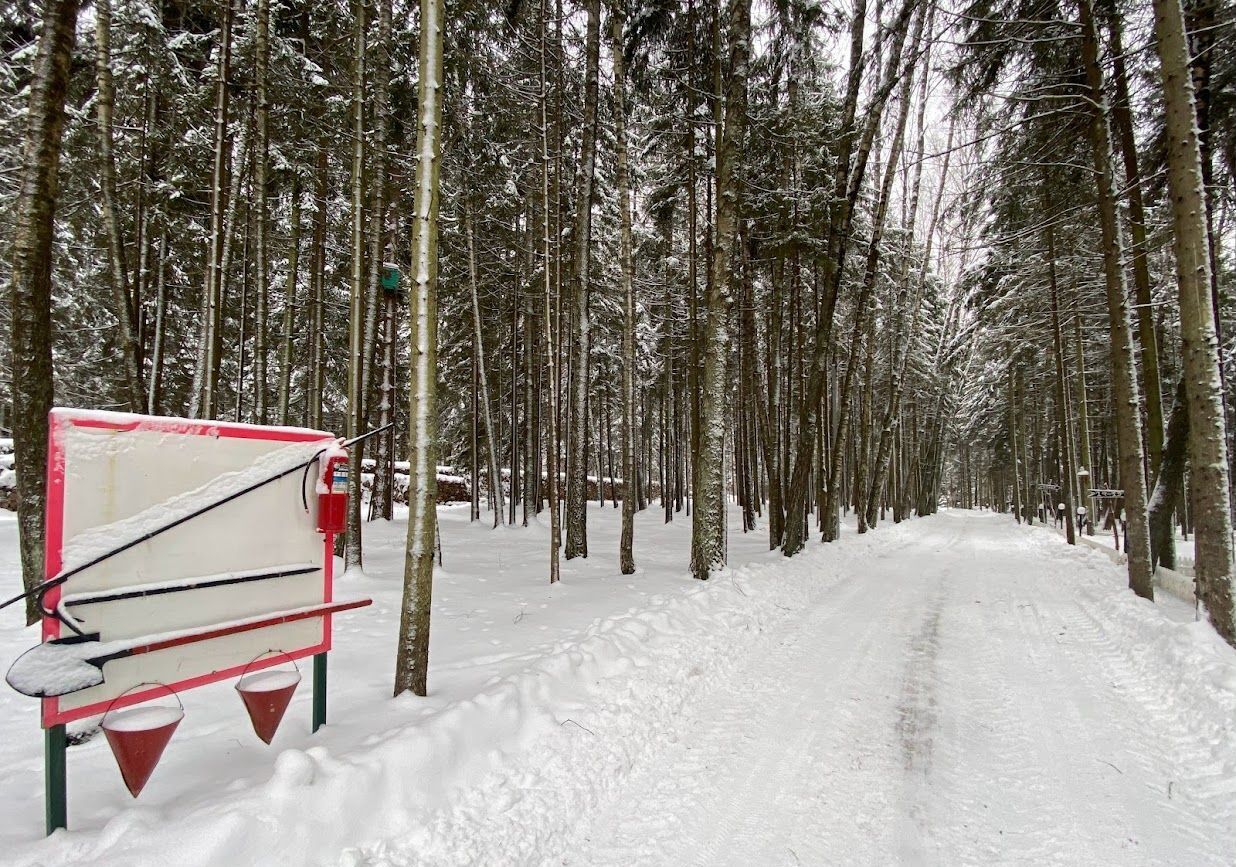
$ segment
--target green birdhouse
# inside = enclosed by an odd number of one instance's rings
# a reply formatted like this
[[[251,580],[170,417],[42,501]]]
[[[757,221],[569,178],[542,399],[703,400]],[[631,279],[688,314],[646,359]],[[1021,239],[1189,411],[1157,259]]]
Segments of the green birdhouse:
[[[397,292],[399,287],[400,275],[398,266],[392,263],[385,263],[382,268],[381,279],[382,288],[389,294],[393,294]]]

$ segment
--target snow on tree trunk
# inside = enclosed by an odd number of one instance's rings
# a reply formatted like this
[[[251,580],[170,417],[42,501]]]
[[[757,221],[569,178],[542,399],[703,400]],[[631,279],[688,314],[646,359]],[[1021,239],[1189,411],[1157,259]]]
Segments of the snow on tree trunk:
[[[369,250],[362,347],[362,427],[372,424],[375,398],[381,401],[378,411],[382,420],[379,427],[389,421],[390,409],[388,389],[387,355],[378,337],[385,332],[389,304],[387,292],[381,285],[387,240],[386,223],[387,217],[389,93],[391,54],[392,0],[379,0],[377,30],[373,46],[373,143]],[[369,447],[386,455],[385,461],[375,461],[370,497],[369,518],[379,510],[389,519],[388,503],[390,494],[388,434],[379,434],[371,446],[363,446],[359,456],[363,459]]]
[[[692,530],[691,570],[694,577],[706,581],[711,571],[725,562],[724,444],[726,424],[726,369],[730,342],[728,319],[733,300],[731,259],[738,228],[740,189],[736,168],[745,131],[750,39],[750,0],[730,0],[728,8],[729,59],[724,97],[724,121],[717,151],[717,198],[716,241],[711,264],[712,278],[706,301],[701,339],[700,415],[699,448]]]
[[[888,396],[882,420],[867,514],[867,523],[874,528],[882,510],[877,509],[886,479],[889,475],[895,428],[898,424],[912,337],[919,331],[919,322],[936,233],[950,167],[956,120],[951,117],[934,202],[923,240],[923,249],[913,295],[904,329],[897,334],[893,348]],[[931,59],[928,53],[920,79],[918,130],[918,151],[920,158],[916,160],[914,188],[911,205],[907,210],[906,228],[912,233],[917,214],[925,138],[925,111],[928,100],[926,87],[931,77]],[[934,6],[926,24],[929,42],[934,29]],[[905,298],[904,290],[900,297]]]
[[[600,0],[588,0],[583,115],[575,207],[574,246],[571,279],[571,316],[572,332],[568,426],[565,558],[588,557],[586,526],[587,514],[588,414],[587,410],[591,343],[589,297],[591,240],[598,117]]]
[[[635,315],[630,198],[630,182],[627,163],[626,92],[623,35],[625,23],[625,0],[615,0],[611,15],[611,48],[613,61],[615,141],[620,232],[620,262],[623,305],[622,366],[622,473],[625,485],[622,504],[622,520],[619,549],[620,572],[631,575],[635,570],[633,547],[634,540],[635,490]]]
[[[279,380],[276,417],[278,425],[286,425],[290,423],[291,382],[294,316],[296,312],[300,258],[300,245],[302,226],[301,182],[298,176],[293,178],[291,194],[290,236],[288,246],[288,275],[284,293],[279,362]]]
[[[395,695],[408,691],[426,696],[430,622],[436,529],[436,463],[438,447],[436,409],[437,365],[437,298],[439,182],[441,148],[442,14],[441,0],[420,0],[420,32],[416,185],[413,216],[412,259],[413,278],[410,290],[411,364],[409,379],[409,509],[403,597],[394,686]]]
[[[1226,435],[1216,329],[1211,300],[1211,265],[1209,256],[1200,146],[1180,0],[1154,0],[1154,28],[1164,90],[1168,183],[1171,199],[1180,311],[1183,362],[1189,426],[1188,439],[1191,504],[1195,528],[1195,572],[1199,593],[1214,627],[1231,644],[1236,645],[1236,607],[1233,603],[1233,553]]]
[[[474,358],[479,386],[479,398],[487,445],[490,496],[494,503],[494,527],[502,522],[505,514],[505,498],[498,460],[498,448],[491,408],[478,293],[478,281],[473,224],[470,205],[465,204],[465,238],[468,257],[469,279],[473,325]]]
[[[268,222],[269,104],[267,92],[267,74],[270,52],[269,41],[270,21],[269,0],[258,0],[254,23],[256,33],[254,41],[255,63],[254,83],[255,145],[253,186],[256,200],[254,258],[255,284],[253,393],[254,391],[254,418],[259,425],[268,423],[268,347],[267,343],[269,291],[268,280]]]
[[[51,310],[51,281],[55,211],[58,199],[61,145],[78,7],[76,0],[50,0],[44,9],[42,30],[33,67],[23,148],[21,184],[15,208],[15,230],[11,253],[11,325],[13,430],[17,479],[19,535],[23,585],[28,591],[43,581],[44,510],[46,499],[46,470],[49,412],[53,403]],[[34,623],[38,615],[32,596],[26,603],[27,623]]]
[[[1098,57],[1098,41],[1090,0],[1078,0],[1079,20],[1082,31],[1082,60],[1086,75],[1091,143],[1099,214],[1109,322],[1111,374],[1114,412],[1120,456],[1120,472],[1124,493],[1124,506],[1127,517],[1127,548],[1129,585],[1140,597],[1153,599],[1152,571],[1146,510],[1145,455],[1141,431],[1141,403],[1135,371],[1129,303],[1123,267],[1124,246],[1118,216],[1112,162],[1112,149],[1102,69]]]
[[[1107,20],[1114,89],[1114,99],[1111,112],[1123,163],[1125,184],[1128,191],[1128,213],[1136,307],[1137,331],[1142,369],[1142,384],[1146,413],[1146,443],[1150,484],[1157,478],[1164,444],[1164,419],[1161,390],[1158,344],[1155,333],[1154,310],[1150,275],[1147,260],[1144,203],[1130,100],[1120,13],[1116,3],[1104,3],[1101,9]]]
[[[102,214],[108,242],[108,256],[114,315],[116,317],[129,409],[138,413],[144,405],[144,389],[136,339],[137,315],[130,289],[117,190],[116,161],[114,150],[114,111],[115,93],[111,64],[111,0],[98,0],[95,4],[96,68],[96,88],[95,105],[101,165],[99,182],[102,195]]]
[[[221,24],[215,87],[214,141],[211,201],[210,232],[204,281],[199,305],[198,342],[190,405],[190,416],[197,418],[212,418],[214,413],[214,377],[212,373],[212,352],[221,283],[221,261],[223,253],[227,202],[225,186],[228,167],[228,128],[229,82],[231,63],[232,0],[219,0]]]
[[[364,182],[365,154],[366,0],[356,0],[355,6],[352,107],[351,248],[348,337],[347,433],[349,437],[360,436],[364,423],[365,384],[364,371],[366,360],[364,342],[366,312]],[[363,568],[362,527],[360,513],[363,494],[362,479],[363,446],[350,449],[348,492],[348,508],[343,554],[346,569]]]
[[[544,343],[543,349],[546,368],[546,438],[547,496],[550,521],[549,578],[551,585],[559,580],[559,559],[561,539],[559,520],[559,472],[558,468],[559,412],[557,363],[558,345],[554,325],[555,291],[555,273],[551,269],[551,204],[556,205],[556,196],[551,198],[551,162],[549,154],[549,133],[546,44],[547,15],[546,0],[541,0],[539,20],[539,91],[542,200],[542,270],[544,277],[544,313],[543,317]]]
[[[1177,383],[1171,408],[1169,414],[1159,472],[1150,499],[1148,519],[1151,539],[1152,565],[1175,569],[1176,565],[1173,517],[1177,506],[1178,493],[1182,490],[1187,462],[1190,417],[1185,379],[1181,378]]]

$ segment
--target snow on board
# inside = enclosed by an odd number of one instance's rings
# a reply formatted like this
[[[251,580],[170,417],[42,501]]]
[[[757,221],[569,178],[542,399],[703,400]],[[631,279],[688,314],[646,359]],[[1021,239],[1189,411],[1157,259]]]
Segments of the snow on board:
[[[333,603],[331,539],[316,531],[315,496],[306,496],[304,473],[293,473],[79,572],[46,594],[44,605],[99,638],[90,650],[68,643],[64,654],[36,654],[23,686],[38,687],[29,680],[43,677],[43,725],[53,726],[142,702],[161,692],[156,683],[181,691],[330,650],[332,612],[354,605]],[[304,464],[336,440],[322,431],[55,408],[50,417],[45,575],[48,580],[275,474]],[[72,634],[55,616],[43,616],[43,644]]]

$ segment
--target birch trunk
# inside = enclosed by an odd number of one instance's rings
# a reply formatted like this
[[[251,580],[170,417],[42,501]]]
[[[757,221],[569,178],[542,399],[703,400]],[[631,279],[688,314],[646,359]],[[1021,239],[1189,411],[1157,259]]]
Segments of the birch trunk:
[[[923,298],[926,288],[933,247],[948,177],[955,129],[955,119],[950,119],[942,165],[931,215],[924,238],[923,251],[905,331],[895,341],[887,404],[882,419],[879,443],[877,449],[866,522],[873,528],[882,514],[877,513],[875,506],[889,472],[895,429],[899,423],[902,397],[910,353],[911,336],[917,333]],[[919,141],[919,153],[923,152],[924,111],[926,103],[926,90],[920,92]],[[924,88],[929,79],[931,67],[929,57],[920,81]],[[909,210],[909,225],[911,229],[917,213],[917,193],[913,205]],[[921,158],[915,168],[916,173],[921,171]],[[929,17],[928,34],[934,31]],[[915,187],[917,191],[919,181],[916,176]]]
[[[386,247],[387,184],[388,178],[387,155],[387,135],[389,108],[390,48],[391,36],[391,0],[378,0],[377,34],[374,41],[372,178],[370,193],[369,230],[369,251],[363,297],[363,330],[360,352],[360,402],[357,428],[363,433],[372,419],[374,402],[381,388],[376,380],[378,361],[378,338],[386,302],[381,283]],[[370,491],[369,515],[374,515],[379,489],[378,476],[386,471],[375,463],[375,471]],[[358,497],[356,516],[358,563],[362,558],[359,501]],[[366,453],[365,443],[357,450],[357,460],[362,462]]]

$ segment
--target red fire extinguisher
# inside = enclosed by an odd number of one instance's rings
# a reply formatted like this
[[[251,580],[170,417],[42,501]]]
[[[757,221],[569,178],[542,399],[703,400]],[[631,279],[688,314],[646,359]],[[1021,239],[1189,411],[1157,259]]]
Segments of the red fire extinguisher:
[[[338,450],[323,458],[325,462],[317,489],[318,497],[317,529],[321,532],[334,535],[343,533],[346,525],[347,499],[349,478],[348,455],[345,450]]]

